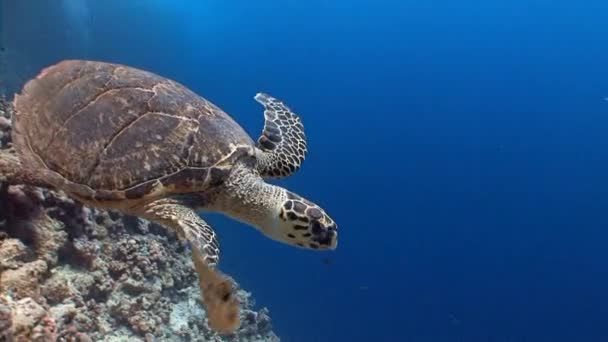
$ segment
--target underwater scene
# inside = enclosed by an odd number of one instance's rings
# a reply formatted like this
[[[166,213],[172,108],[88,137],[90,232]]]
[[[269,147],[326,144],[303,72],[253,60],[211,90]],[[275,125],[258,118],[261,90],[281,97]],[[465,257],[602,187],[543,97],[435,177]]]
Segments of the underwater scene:
[[[0,0],[0,342],[71,341],[429,342],[608,342],[608,1],[522,0],[311,0],[305,1],[177,0]]]

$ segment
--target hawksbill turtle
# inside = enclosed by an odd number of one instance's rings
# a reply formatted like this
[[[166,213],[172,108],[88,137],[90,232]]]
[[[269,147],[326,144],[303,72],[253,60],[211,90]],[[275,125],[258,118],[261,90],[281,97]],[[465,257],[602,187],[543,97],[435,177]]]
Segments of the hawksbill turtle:
[[[82,60],[65,60],[43,69],[37,77],[29,81],[14,99],[13,140],[16,154],[4,152],[0,155],[0,180],[12,184],[33,184],[63,191],[66,195],[90,207],[113,210],[147,219],[175,232],[181,240],[188,242],[197,273],[210,326],[218,332],[233,332],[239,325],[239,304],[230,278],[218,270],[220,248],[214,230],[197,214],[197,210],[219,212],[256,228],[271,239],[297,247],[315,250],[334,250],[337,246],[337,225],[320,206],[294,193],[264,180],[290,176],[299,169],[308,150],[302,120],[282,102],[265,93],[257,93],[254,98],[264,107],[265,124],[257,143],[223,110],[179,83],[151,72],[120,64]]]

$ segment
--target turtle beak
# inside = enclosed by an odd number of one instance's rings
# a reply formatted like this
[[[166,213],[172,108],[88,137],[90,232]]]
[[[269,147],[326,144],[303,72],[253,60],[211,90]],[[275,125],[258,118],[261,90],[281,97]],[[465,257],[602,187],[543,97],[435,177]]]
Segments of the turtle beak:
[[[328,235],[330,235],[330,243],[329,245],[331,250],[335,250],[337,248],[338,242],[338,236],[337,229],[333,229],[328,232]]]
[[[315,241],[319,243],[322,246],[326,246],[330,249],[333,250],[337,248],[337,236],[338,238],[337,225],[333,224],[320,231],[316,232],[317,234]],[[317,229],[313,228],[313,232]]]

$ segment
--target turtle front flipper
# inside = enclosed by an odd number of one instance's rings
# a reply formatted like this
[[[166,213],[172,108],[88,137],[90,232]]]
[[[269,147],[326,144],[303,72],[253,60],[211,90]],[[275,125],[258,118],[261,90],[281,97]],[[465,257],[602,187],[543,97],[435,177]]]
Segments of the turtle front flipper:
[[[253,98],[258,102],[264,106],[265,125],[262,134],[258,139],[257,146],[259,154],[258,159],[258,172],[265,178],[281,178],[289,176],[300,168],[307,152],[307,144],[303,125],[300,118],[288,108],[285,104],[265,93],[259,93]]]
[[[240,326],[239,314],[240,304],[235,294],[235,288],[231,280],[225,275],[214,268],[219,261],[219,247],[214,230],[190,208],[176,201],[166,199],[154,202],[145,206],[136,213],[139,216],[162,225],[175,231],[180,239],[188,242],[192,248],[192,259],[197,272],[204,305],[206,309],[210,327],[218,332],[225,333],[233,332]]]

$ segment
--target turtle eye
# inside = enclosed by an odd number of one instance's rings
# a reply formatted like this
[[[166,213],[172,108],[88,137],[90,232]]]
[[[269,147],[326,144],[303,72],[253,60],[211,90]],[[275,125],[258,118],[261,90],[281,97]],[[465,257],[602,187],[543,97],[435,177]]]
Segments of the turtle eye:
[[[320,222],[315,220],[315,221],[312,222],[311,226],[313,234],[319,234],[323,232],[324,230]]]
[[[319,244],[327,246],[331,245],[333,241],[337,234],[336,230],[331,229],[326,230],[322,231],[315,235],[314,241],[318,242]]]

